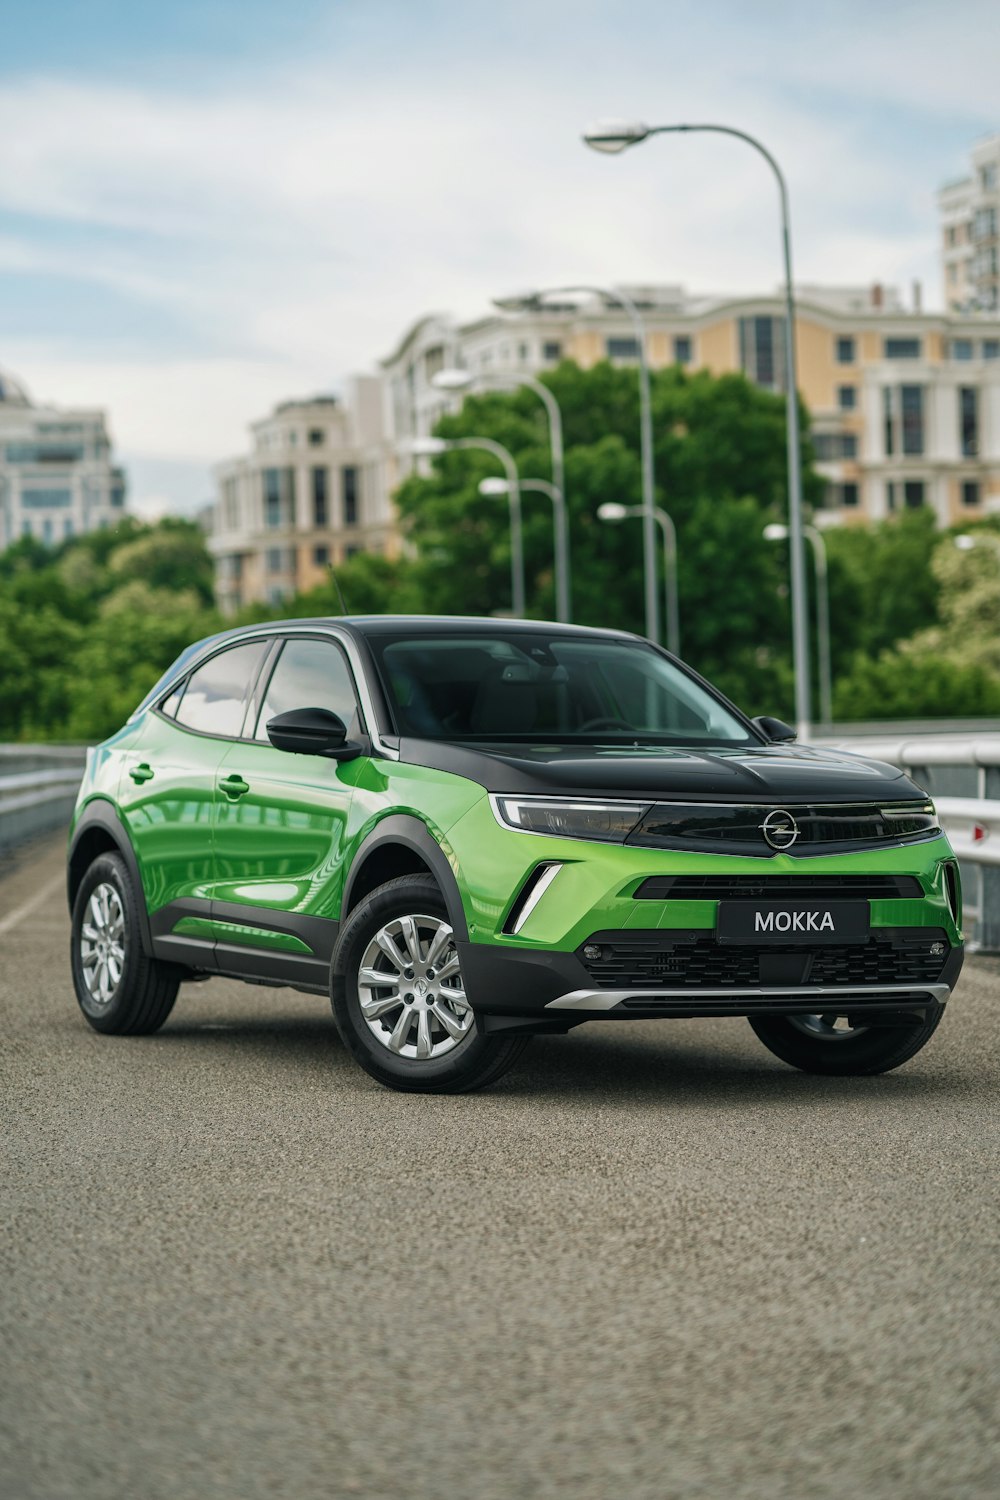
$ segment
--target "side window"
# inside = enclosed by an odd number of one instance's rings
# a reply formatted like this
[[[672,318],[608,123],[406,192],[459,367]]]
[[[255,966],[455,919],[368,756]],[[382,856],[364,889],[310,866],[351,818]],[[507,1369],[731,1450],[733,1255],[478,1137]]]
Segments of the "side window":
[[[242,726],[245,698],[266,648],[266,642],[254,641],[219,653],[193,672],[188,679],[186,690],[175,712],[176,721],[183,726],[206,733],[234,738],[239,736]]]
[[[174,688],[167,698],[160,703],[159,710],[165,717],[176,718],[178,707],[187,681],[183,678],[179,685]]]
[[[348,665],[340,649],[332,642],[307,638],[286,641],[271,677],[257,721],[255,739],[267,742],[266,722],[278,714],[299,708],[320,707],[336,713],[349,729],[357,711],[357,700]]]

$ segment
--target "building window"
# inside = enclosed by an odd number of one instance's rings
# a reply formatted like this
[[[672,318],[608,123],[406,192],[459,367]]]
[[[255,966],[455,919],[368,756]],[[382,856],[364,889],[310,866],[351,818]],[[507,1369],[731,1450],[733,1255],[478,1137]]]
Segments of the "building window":
[[[888,512],[893,512],[896,508],[896,486],[895,481],[887,481],[885,488],[886,508]]]
[[[996,163],[988,163],[980,168],[980,178],[981,190],[985,192],[990,192],[996,189],[998,181],[998,168]]]
[[[836,362],[842,364],[853,364],[855,360],[855,339],[851,336],[841,336],[836,338]]]
[[[328,472],[325,468],[317,467],[311,470],[312,480],[313,523],[316,528],[326,527],[328,523]]]
[[[767,316],[740,317],[739,326],[741,368],[748,379],[765,388],[783,390],[785,386],[784,351],[784,319]]]
[[[308,444],[311,446],[322,446],[324,442],[325,434],[323,429],[312,428],[308,432]]]
[[[883,429],[884,451],[886,456],[892,456],[895,450],[894,433],[893,392],[890,387],[883,387]]]
[[[280,548],[268,548],[266,555],[266,563],[268,572],[273,573],[278,573],[284,570],[284,550]]]
[[[21,502],[23,508],[28,509],[66,508],[72,505],[72,492],[69,488],[40,487],[22,489]]]
[[[549,340],[544,342],[542,347],[543,359],[546,362],[558,362],[562,357],[562,346],[561,342],[554,340]]]
[[[345,546],[344,555],[345,561],[349,561],[363,550],[359,545],[354,544]]]
[[[606,341],[606,351],[608,359],[638,360],[640,350],[638,341],[633,337],[609,337]]]
[[[691,336],[675,336],[674,341],[674,359],[675,363],[683,365],[691,363],[693,355]]]
[[[442,344],[428,349],[425,353],[424,358],[425,375],[427,380],[430,380],[444,368],[445,358],[445,352]]]
[[[69,538],[73,536],[74,532],[74,524],[72,518],[66,518],[64,521],[63,531],[64,537]]]
[[[961,453],[963,457],[975,457],[978,453],[978,390],[973,387],[962,387],[959,391],[959,408]]]
[[[973,339],[969,338],[952,339],[950,346],[950,359],[965,361],[973,359],[974,353]]]
[[[925,487],[923,481],[915,480],[906,480],[903,485],[904,495],[904,503],[907,508],[919,508],[925,504]]]
[[[521,342],[518,346],[518,358],[520,363],[524,364],[528,362],[530,352],[528,343]]]
[[[839,408],[843,410],[855,410],[857,402],[857,390],[855,386],[851,385],[842,385],[838,387],[837,395]]]
[[[902,454],[910,456],[920,456],[924,453],[923,386],[900,386],[900,399],[902,434]]]
[[[973,218],[972,235],[973,240],[979,240],[993,238],[997,233],[997,216],[995,207],[984,207],[976,210]]]
[[[884,341],[884,358],[889,359],[919,359],[921,355],[921,342],[920,338],[887,337]]]
[[[966,507],[975,507],[979,505],[980,501],[980,485],[978,481],[972,480],[962,481],[961,490],[962,505]]]
[[[358,524],[359,500],[358,470],[355,466],[345,466],[342,471],[343,514],[345,527]]]
[[[855,482],[845,482],[841,488],[840,502],[843,507],[850,508],[856,508],[859,504],[859,485]]]
[[[983,340],[982,347],[982,358],[985,360],[993,360],[1000,359],[1000,339],[994,339],[993,338]]]
[[[316,545],[313,550],[313,561],[316,566],[324,567],[328,565],[329,561],[329,549],[327,545]]]
[[[294,470],[290,468],[268,468],[263,471],[265,526],[270,530],[292,525],[294,514]]]
[[[845,433],[815,433],[812,438],[816,459],[820,462],[833,462],[843,459],[852,459],[857,457],[857,438],[855,434]]]

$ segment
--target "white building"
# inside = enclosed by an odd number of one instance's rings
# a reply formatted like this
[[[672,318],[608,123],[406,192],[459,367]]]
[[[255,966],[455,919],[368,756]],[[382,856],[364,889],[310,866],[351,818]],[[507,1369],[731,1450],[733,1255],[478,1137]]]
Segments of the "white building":
[[[981,140],[971,151],[971,174],[945,186],[938,195],[941,222],[943,279],[946,305],[953,311],[1000,312],[1000,133]]]
[[[65,409],[33,403],[21,381],[0,369],[0,549],[29,534],[44,543],[55,544],[67,538],[111,524],[121,516],[125,502],[125,481],[122,471],[113,465],[105,414],[99,409]]]
[[[396,482],[394,462],[385,437],[381,382],[371,376],[354,380],[345,403],[330,395],[283,402],[271,415],[251,425],[252,452],[221,464],[215,470],[217,495],[209,546],[216,560],[217,594],[221,608],[231,611],[252,600],[277,605],[285,596],[317,586],[327,577],[328,569],[361,551],[381,553],[397,549],[396,532],[389,498]]]

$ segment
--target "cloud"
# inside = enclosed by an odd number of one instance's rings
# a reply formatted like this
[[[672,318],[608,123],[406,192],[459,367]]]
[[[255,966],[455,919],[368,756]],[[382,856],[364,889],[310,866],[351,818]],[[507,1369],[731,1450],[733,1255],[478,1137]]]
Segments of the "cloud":
[[[970,1],[947,14],[923,2],[825,6],[638,3],[626,24],[619,9],[605,3],[469,5],[428,1],[419,10],[375,0],[369,6],[339,8],[309,56],[217,74],[203,68],[179,82],[30,75],[0,83],[0,204],[16,225],[0,241],[0,268],[93,283],[129,299],[133,344],[110,355],[71,341],[4,343],[3,361],[63,402],[84,398],[110,408],[120,442],[128,452],[208,463],[244,446],[246,424],[282,397],[334,384],[388,352],[406,326],[431,307],[473,316],[503,289],[568,279],[681,282],[698,291],[773,288],[780,274],[775,187],[763,162],[737,141],[695,136],[653,142],[611,161],[584,151],[578,133],[587,119],[609,113],[722,119],[756,130],[782,158],[792,195],[797,274],[805,281],[924,280],[932,294],[937,279],[933,192],[942,176],[961,170],[969,139],[989,124],[997,74],[997,11]],[[142,307],[167,311],[173,332],[169,351],[148,338]]]

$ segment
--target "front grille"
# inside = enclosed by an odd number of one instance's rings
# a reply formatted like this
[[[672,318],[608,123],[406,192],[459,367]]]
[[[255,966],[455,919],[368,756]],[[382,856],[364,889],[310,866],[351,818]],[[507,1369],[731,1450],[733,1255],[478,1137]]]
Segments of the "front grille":
[[[944,930],[931,928],[883,929],[864,944],[820,947],[810,950],[796,945],[721,945],[706,933],[621,932],[595,934],[577,953],[599,989],[657,988],[751,988],[761,986],[783,987],[805,985],[850,987],[883,984],[916,985],[938,981],[950,950]],[[601,957],[587,957],[583,948],[600,947]],[[931,946],[940,944],[943,951],[931,953]]]
[[[754,900],[778,897],[810,901],[827,898],[878,899],[922,898],[924,893],[919,880],[912,876],[875,875],[771,876],[727,876],[702,875],[650,877],[635,891],[634,900]]]
[[[659,803],[652,805],[627,838],[627,844],[647,847],[757,855],[768,855],[778,850],[798,857],[864,848],[888,847],[934,836],[939,830],[931,803],[889,803],[799,804],[793,801],[787,804],[695,803]],[[769,815],[786,814],[776,831],[783,833],[788,822],[795,823],[792,841],[768,844],[763,827]]]

